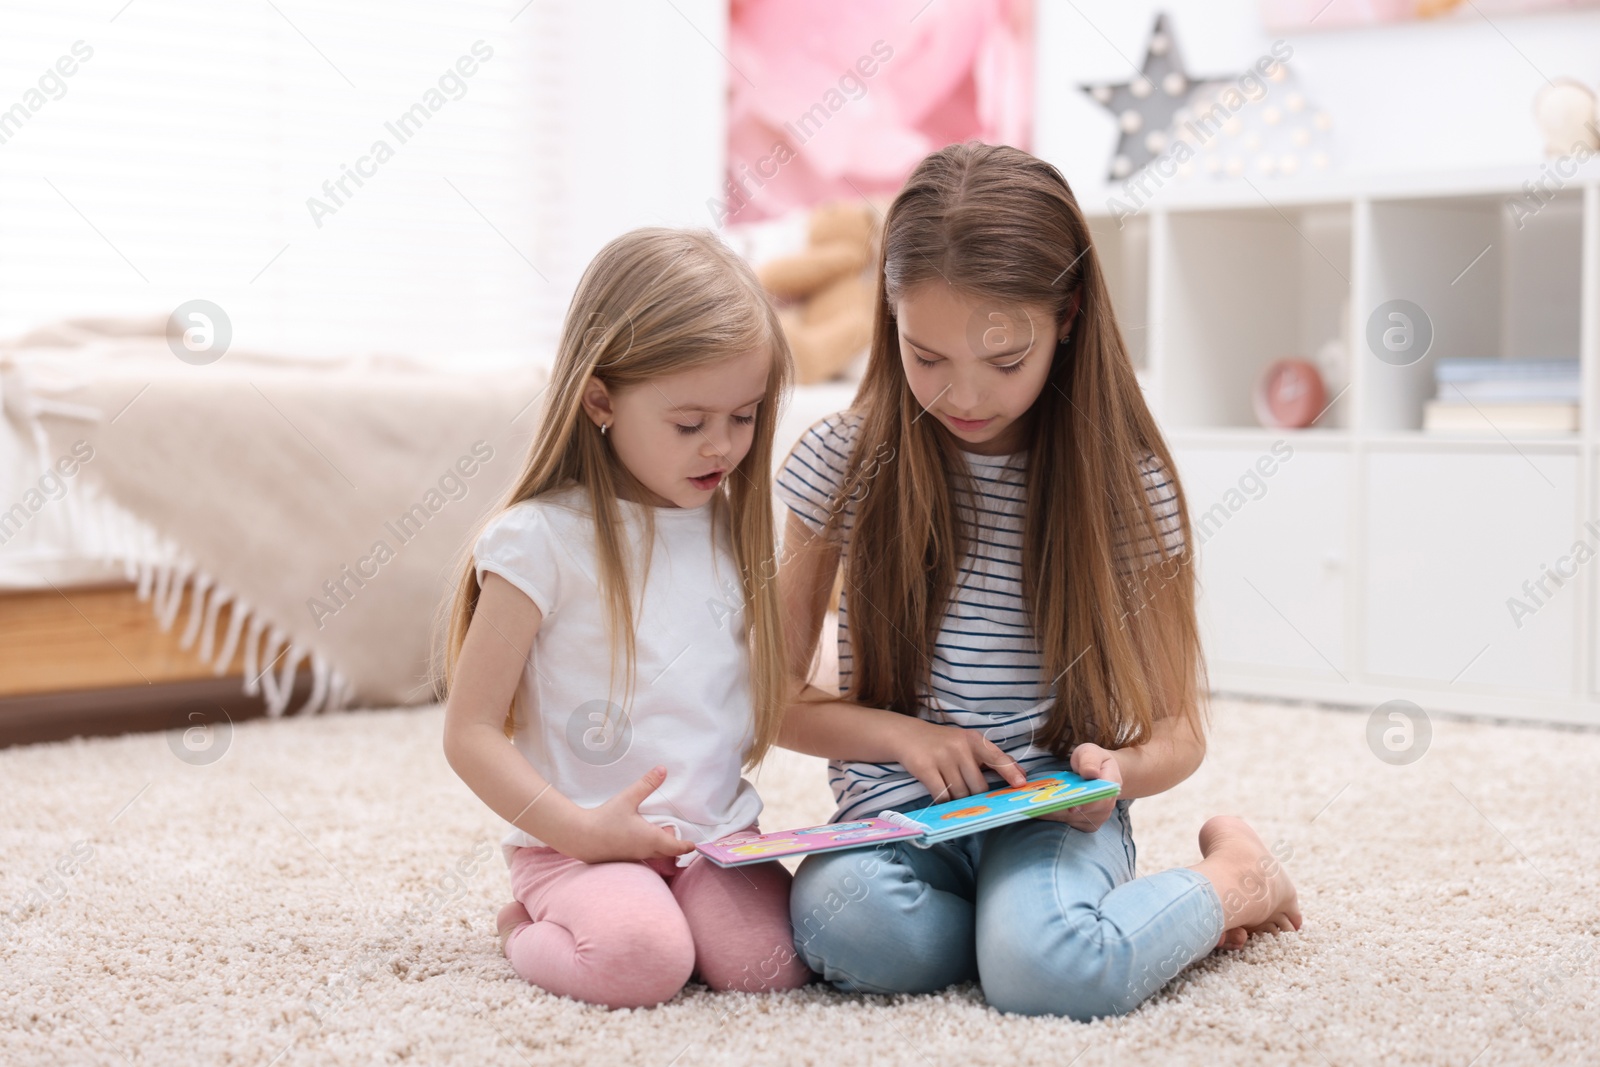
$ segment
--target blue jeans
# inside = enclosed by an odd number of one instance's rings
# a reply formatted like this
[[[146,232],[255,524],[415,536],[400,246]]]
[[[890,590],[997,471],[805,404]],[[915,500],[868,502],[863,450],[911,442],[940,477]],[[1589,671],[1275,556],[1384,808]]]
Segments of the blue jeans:
[[[789,903],[798,954],[824,979],[845,992],[898,993],[929,992],[977,978],[990,1005],[1001,1011],[1032,1015],[1062,1015],[1081,1020],[1129,1012],[1191,963],[1211,953],[1224,929],[1221,901],[1208,879],[1191,869],[1177,868],[1137,879],[1128,800],[1118,800],[1113,813],[1096,833],[1088,834],[1054,821],[1031,819],[922,848],[903,841],[806,857],[795,874]]]

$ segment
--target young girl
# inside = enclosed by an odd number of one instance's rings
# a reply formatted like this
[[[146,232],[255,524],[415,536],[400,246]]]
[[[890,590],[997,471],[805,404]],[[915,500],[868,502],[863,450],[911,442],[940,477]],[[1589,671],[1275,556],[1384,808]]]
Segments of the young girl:
[[[463,569],[449,619],[445,755],[467,786],[514,826],[503,842],[515,900],[498,915],[502,947],[519,976],[552,992],[611,1007],[648,1006],[672,998],[694,974],[713,989],[778,990],[803,985],[811,973],[795,956],[788,914],[789,875],[776,863],[729,870],[697,858],[692,845],[741,831],[756,833],[761,801],[740,770],[756,765],[774,741],[787,694],[781,618],[771,575],[773,530],[770,473],[777,404],[791,376],[791,357],[774,313],[752,272],[710,233],[644,228],[610,242],[586,270],[566,317],[543,419],[524,469],[501,510],[484,526]]]
[[[1201,863],[1135,879],[1130,802],[1169,789],[1193,772],[1203,757],[1202,683],[1188,519],[1170,455],[1147,408],[1119,332],[1085,220],[1056,168],[1014,148],[969,144],[941,149],[920,164],[885,216],[878,309],[869,364],[852,408],[815,424],[787,458],[777,488],[790,509],[780,581],[796,677],[808,677],[831,585],[843,562],[838,634],[841,698],[809,686],[787,714],[779,744],[828,758],[839,821],[976,794],[1054,766],[1121,783],[1120,798],[921,848],[905,845],[809,856],[797,871],[790,904],[798,951],[838,989],[876,993],[930,991],[975,977],[999,1010],[1086,1018],[1129,1011],[1187,965],[1220,945],[1241,946],[1247,932],[1299,929],[1296,895],[1281,865],[1242,820],[1214,817],[1200,831]]]

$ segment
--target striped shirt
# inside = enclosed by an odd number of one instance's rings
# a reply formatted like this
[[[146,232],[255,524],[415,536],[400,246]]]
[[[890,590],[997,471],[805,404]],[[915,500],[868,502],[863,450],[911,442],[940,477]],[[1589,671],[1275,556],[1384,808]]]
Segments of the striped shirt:
[[[979,729],[1030,773],[1060,760],[1031,742],[1045,722],[1055,694],[1053,682],[1045,678],[1023,596],[1022,557],[1026,453],[990,457],[963,451],[973,477],[976,500],[957,499],[956,508],[972,533],[931,658],[931,693],[922,682],[917,715],[927,721]],[[776,495],[810,528],[819,532],[835,509],[841,512],[842,561],[849,562],[857,499],[837,502],[862,415],[847,410],[821,420],[808,429],[786,459],[776,479]],[[932,801],[926,789],[898,763],[876,763],[833,759],[827,774],[838,805],[831,821],[864,818],[886,809],[915,810]],[[1183,539],[1175,486],[1162,463],[1151,453],[1141,463],[1147,494],[1168,552],[1182,551]],[[838,651],[841,692],[849,689],[853,663],[849,624],[850,588],[846,584],[839,605]],[[1147,538],[1137,551],[1127,538],[1118,544],[1118,557],[1125,572],[1160,561],[1160,548]],[[1004,784],[997,774],[986,770],[993,788]],[[870,483],[852,497],[873,491]]]

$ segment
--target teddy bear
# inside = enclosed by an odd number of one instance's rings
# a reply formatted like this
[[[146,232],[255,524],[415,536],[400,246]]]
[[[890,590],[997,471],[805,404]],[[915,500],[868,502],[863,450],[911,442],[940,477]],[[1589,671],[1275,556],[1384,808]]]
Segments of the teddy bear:
[[[834,201],[817,205],[810,216],[806,249],[794,254],[777,258],[759,266],[757,273],[763,286],[779,304],[779,317],[794,357],[797,381],[803,385],[837,378],[870,345],[877,288],[876,272],[879,231],[878,210],[865,201]]]

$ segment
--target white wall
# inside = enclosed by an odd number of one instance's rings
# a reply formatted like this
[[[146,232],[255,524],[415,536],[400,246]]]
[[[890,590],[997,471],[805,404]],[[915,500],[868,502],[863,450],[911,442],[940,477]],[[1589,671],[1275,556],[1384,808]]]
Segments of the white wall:
[[[1481,17],[1468,5],[1464,16],[1367,29],[1273,34],[1262,25],[1258,0],[1169,0],[1161,5],[1124,0],[1078,0],[1068,3],[1039,3],[1039,52],[1035,152],[1059,166],[1086,208],[1102,206],[1109,193],[1104,174],[1118,138],[1113,117],[1078,88],[1079,84],[1126,80],[1141,63],[1157,10],[1167,11],[1185,68],[1192,77],[1231,76],[1253,64],[1281,36],[1293,49],[1290,65],[1309,100],[1333,115],[1335,137],[1334,166],[1347,171],[1404,173],[1538,164],[1543,147],[1532,118],[1532,100],[1547,78],[1573,77],[1593,87],[1600,83],[1600,9],[1570,14]]]
[[[575,5],[569,10],[571,46],[565,53],[572,92],[566,172],[573,181],[565,245],[570,259],[562,265],[568,295],[584,265],[605,242],[630,228],[653,225],[711,227],[714,223],[706,204],[721,190],[725,160],[727,77],[727,6],[719,0],[625,0],[615,3]]]

